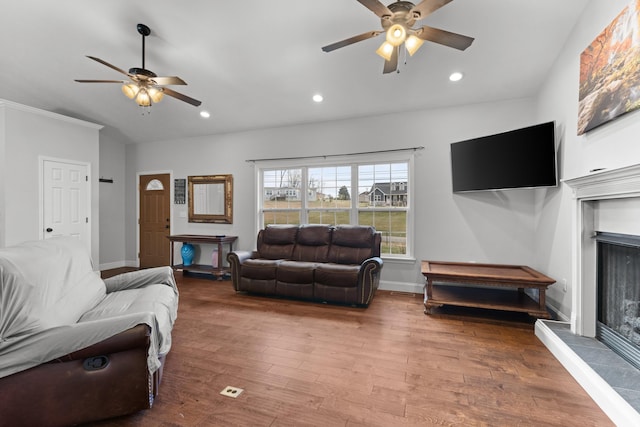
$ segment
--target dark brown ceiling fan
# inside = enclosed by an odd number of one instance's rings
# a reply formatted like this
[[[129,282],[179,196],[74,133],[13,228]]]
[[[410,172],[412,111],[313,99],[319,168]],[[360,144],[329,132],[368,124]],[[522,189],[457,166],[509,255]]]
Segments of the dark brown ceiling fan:
[[[378,49],[376,53],[385,59],[383,73],[389,73],[397,70],[399,50],[403,42],[410,55],[413,55],[424,41],[430,41],[460,50],[464,50],[472,44],[474,38],[427,26],[413,28],[416,22],[425,18],[430,14],[452,1],[453,0],[424,0],[416,5],[407,1],[397,1],[386,6],[378,0],[356,0],[380,17],[383,30],[371,31],[322,47],[323,52],[329,52],[377,36],[382,33],[386,33],[386,40]]]
[[[164,86],[173,85],[188,85],[185,81],[180,78],[175,76],[163,77],[158,76],[153,72],[145,68],[145,39],[151,32],[150,28],[143,24],[137,24],[137,32],[142,35],[142,68],[133,67],[127,72],[99,58],[91,56],[87,57],[127,76],[130,80],[84,80],[76,79],[75,82],[88,83],[118,83],[122,84],[122,91],[129,99],[134,99],[137,104],[143,107],[148,107],[155,103],[160,102],[164,95],[167,95],[195,106],[201,105],[201,101],[195,99],[175,91]]]

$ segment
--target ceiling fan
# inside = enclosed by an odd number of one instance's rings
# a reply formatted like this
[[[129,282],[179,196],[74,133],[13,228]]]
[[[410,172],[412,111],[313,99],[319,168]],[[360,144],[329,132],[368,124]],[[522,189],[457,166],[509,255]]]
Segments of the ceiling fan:
[[[453,0],[424,0],[416,5],[408,1],[397,1],[386,6],[378,0],[356,0],[380,17],[383,30],[371,31],[322,47],[323,52],[329,52],[377,36],[382,33],[386,33],[386,40],[378,49],[376,53],[385,59],[383,73],[388,73],[398,70],[398,58],[400,46],[403,44],[411,56],[417,51],[424,41],[430,41],[460,50],[464,50],[472,44],[474,38],[427,26],[413,28],[414,24]]]
[[[127,72],[99,58],[91,56],[87,57],[127,76],[130,80],[82,80],[76,79],[75,82],[88,83],[118,83],[122,84],[122,91],[128,98],[133,99],[139,106],[146,107],[150,107],[153,103],[157,103],[161,101],[164,95],[167,95],[195,106],[201,105],[201,101],[195,99],[175,91],[164,86],[171,85],[188,85],[185,81],[180,78],[175,76],[163,77],[158,76],[153,72],[145,68],[145,38],[149,35],[151,31],[149,27],[143,24],[137,24],[137,32],[142,35],[142,68],[133,67]]]

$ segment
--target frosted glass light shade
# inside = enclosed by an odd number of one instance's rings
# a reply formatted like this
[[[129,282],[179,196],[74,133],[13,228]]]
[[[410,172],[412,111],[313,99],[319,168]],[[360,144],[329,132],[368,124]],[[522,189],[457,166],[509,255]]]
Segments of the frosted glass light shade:
[[[134,99],[138,92],[139,92],[139,88],[136,84],[132,83],[129,83],[122,86],[122,91],[126,97],[127,96],[130,99]]]
[[[142,88],[139,92],[136,97],[136,103],[140,106],[146,107],[151,105],[151,99],[146,89]]]
[[[394,24],[387,30],[386,37],[387,42],[394,46],[398,46],[404,42],[406,38],[406,30],[403,25],[398,24]]]
[[[425,41],[421,39],[414,35],[410,35],[407,39],[405,43],[405,46],[407,50],[411,56],[419,49],[424,42]]]
[[[153,87],[148,90],[148,93],[154,103],[158,103],[163,99],[164,95],[163,91],[160,89]]]
[[[393,51],[396,47],[390,43],[386,41],[376,50],[377,54],[382,57],[387,61],[390,61]]]

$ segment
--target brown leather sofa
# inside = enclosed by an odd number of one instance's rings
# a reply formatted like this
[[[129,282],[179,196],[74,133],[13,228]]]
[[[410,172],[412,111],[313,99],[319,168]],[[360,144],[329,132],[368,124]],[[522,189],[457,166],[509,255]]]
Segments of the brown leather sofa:
[[[333,226],[325,225],[272,225],[258,232],[256,251],[235,251],[227,255],[231,270],[232,283],[236,291],[274,296],[362,306],[366,307],[371,301],[378,286],[383,263],[380,254],[381,234],[372,227],[344,225]]]

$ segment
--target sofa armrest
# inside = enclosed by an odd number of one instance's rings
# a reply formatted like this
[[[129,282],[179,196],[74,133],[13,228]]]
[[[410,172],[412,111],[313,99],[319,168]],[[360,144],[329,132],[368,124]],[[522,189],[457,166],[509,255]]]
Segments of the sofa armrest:
[[[366,306],[371,302],[375,291],[378,287],[380,278],[380,274],[383,264],[383,260],[379,257],[372,257],[365,260],[360,267],[358,287],[362,288],[359,290],[360,298],[359,303]]]
[[[106,286],[107,293],[128,289],[135,289],[142,288],[149,285],[156,284],[163,284],[172,287],[175,293],[178,293],[174,275],[171,267],[165,266],[127,272],[103,280]]]
[[[259,254],[257,251],[233,251],[227,254],[227,260],[230,267],[232,283],[235,290],[238,291],[239,287],[240,268],[243,262],[248,259],[257,258]]]
[[[92,345],[57,358],[47,363],[65,362],[84,359],[91,357],[120,352],[136,348],[141,348],[148,349],[151,341],[151,328],[145,324],[140,324],[118,334]]]

